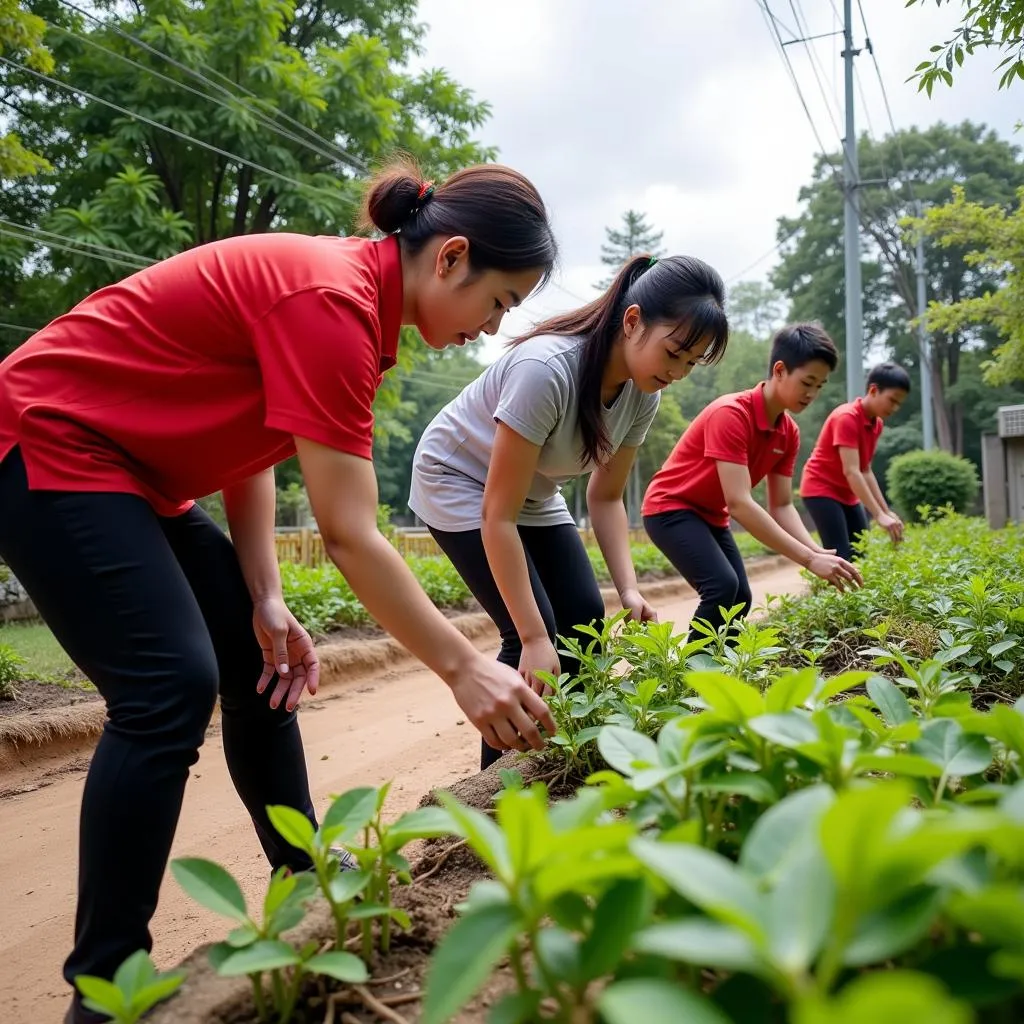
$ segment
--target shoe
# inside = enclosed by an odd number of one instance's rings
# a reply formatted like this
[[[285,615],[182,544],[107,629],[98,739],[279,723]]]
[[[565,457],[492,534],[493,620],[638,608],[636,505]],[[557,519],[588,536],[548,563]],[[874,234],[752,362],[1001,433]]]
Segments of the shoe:
[[[353,854],[344,847],[339,846],[337,847],[332,847],[330,852],[338,859],[340,871],[350,871],[359,869],[359,863]]]

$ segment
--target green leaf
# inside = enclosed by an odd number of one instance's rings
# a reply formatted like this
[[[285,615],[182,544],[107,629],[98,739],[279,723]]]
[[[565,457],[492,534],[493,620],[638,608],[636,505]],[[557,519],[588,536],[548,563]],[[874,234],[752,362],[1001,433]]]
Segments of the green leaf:
[[[322,821],[320,831],[326,846],[351,839],[358,835],[376,815],[378,792],[375,787],[359,787],[338,796],[332,803]]]
[[[407,843],[417,839],[436,838],[455,833],[455,824],[449,811],[443,807],[429,806],[416,809],[403,814],[386,830],[386,846],[389,851],[399,849]]]
[[[635,978],[615,982],[601,993],[598,1006],[606,1024],[637,1024],[641,1020],[646,1024],[732,1024],[710,1001],[676,984],[662,979]]]
[[[524,992],[515,992],[507,994],[492,1008],[487,1018],[487,1024],[533,1024],[537,1019],[537,1012],[542,996],[540,992],[531,990]]]
[[[301,812],[290,807],[278,805],[267,807],[267,814],[271,823],[278,833],[291,845],[308,853],[312,853],[314,844],[315,828],[312,822]]]
[[[895,727],[913,720],[913,712],[903,692],[894,682],[883,676],[876,675],[867,681],[867,692],[879,709],[887,725]]]
[[[633,938],[632,947],[635,951],[691,964],[724,970],[757,973],[764,968],[755,945],[745,933],[734,927],[700,917],[694,917],[654,924],[637,933]]]
[[[599,751],[608,765],[627,777],[631,777],[640,769],[658,766],[660,762],[657,746],[654,741],[642,733],[616,726],[604,726],[598,736],[597,743]]]
[[[128,957],[117,969],[114,975],[113,982],[123,993],[130,1004],[136,995],[157,977],[157,973],[148,953],[140,949]]]
[[[751,719],[748,723],[749,728],[772,743],[785,748],[795,748],[808,743],[813,743],[819,739],[819,733],[812,721],[804,715],[794,711],[778,714],[766,714]]]
[[[104,1012],[115,1018],[125,1015],[128,1008],[121,990],[109,980],[87,975],[79,975],[74,980],[76,986],[91,1008],[99,1012]]]
[[[569,931],[558,926],[550,926],[539,931],[535,939],[535,954],[554,977],[575,987],[583,980],[579,942]]]
[[[953,1000],[939,981],[926,975],[903,970],[862,974],[844,988],[836,999],[825,1005],[808,1003],[798,1005],[792,1024],[904,1024],[922,1022],[929,1024],[972,1024],[973,1014],[965,1004]]]
[[[886,844],[886,836],[894,818],[910,801],[910,791],[905,784],[897,782],[882,782],[869,788],[848,790],[840,794],[821,819],[819,833],[822,845],[840,888],[856,891],[870,883],[869,867]]]
[[[529,874],[534,868],[545,861],[553,838],[553,832],[548,816],[546,787],[534,786],[526,790],[506,790],[499,794],[497,804],[497,818],[508,849],[513,877],[522,878]]]
[[[923,725],[921,738],[911,745],[912,752],[925,758],[940,766],[946,775],[958,777],[968,777],[984,771],[991,764],[992,754],[987,740],[982,736],[966,733],[957,720],[944,718],[930,721]]]
[[[789,856],[802,845],[815,830],[822,815],[836,798],[831,788],[825,785],[816,785],[790,794],[769,809],[755,821],[741,850],[739,861],[741,867],[754,876],[768,876],[778,872]]]
[[[835,905],[835,887],[831,872],[817,843],[808,843],[799,848],[788,859],[768,900],[768,941],[773,962],[787,976],[796,976],[806,971],[816,958],[832,925]]]
[[[520,926],[518,914],[511,905],[489,904],[476,911],[467,913],[447,932],[434,951],[428,972],[421,1022],[425,1024],[444,1024],[452,1018],[483,984],[497,961],[508,949]]]
[[[171,872],[184,891],[202,905],[215,912],[243,923],[248,921],[245,898],[236,880],[220,865],[202,858],[179,858],[171,862]]]
[[[765,695],[765,708],[767,712],[773,714],[786,712],[804,704],[810,697],[818,681],[817,672],[812,668],[798,670],[792,670],[784,673],[770,686]]]
[[[260,939],[260,932],[254,924],[250,923],[246,923],[230,931],[226,940],[227,944],[236,949],[243,948]]]
[[[175,971],[161,974],[135,995],[132,1004],[133,1009],[141,1016],[145,1015],[150,1009],[176,992],[184,983],[186,976],[185,971]]]
[[[737,925],[757,939],[763,935],[765,912],[764,903],[753,882],[742,870],[722,856],[701,847],[684,844],[657,843],[650,840],[637,838],[631,844],[631,849],[638,860],[675,890],[710,915],[729,924]]]
[[[498,826],[491,818],[472,808],[462,805],[449,793],[440,790],[438,797],[441,802],[450,812],[455,823],[458,834],[466,839],[472,848],[491,869],[498,878],[507,881],[511,881],[511,862],[509,848],[504,835]]]
[[[649,901],[649,892],[646,882],[640,878],[626,878],[613,883],[598,901],[594,909],[592,924],[580,948],[581,971],[588,980],[612,974],[618,965],[636,930],[646,917]]]
[[[711,672],[689,672],[683,678],[684,684],[695,690],[709,708],[726,720],[737,724],[764,712],[764,700],[755,688],[723,673]]]
[[[294,966],[300,963],[300,958],[296,950],[289,944],[280,940],[264,940],[238,951],[226,959],[218,968],[218,974],[225,976],[237,976]]]
[[[372,873],[366,870],[354,871],[349,870],[340,872],[332,878],[329,884],[330,899],[336,904],[343,904],[349,902],[366,889],[372,877]]]
[[[341,982],[353,984],[365,982],[369,977],[369,973],[365,964],[360,958],[348,952],[333,950],[312,957],[303,964],[306,971],[329,976]]]
[[[881,963],[899,955],[911,947],[927,934],[941,907],[942,894],[932,889],[922,887],[906,893],[896,902],[861,919],[853,939],[844,951],[843,962],[849,968]]]
[[[859,754],[855,759],[853,765],[855,771],[862,772],[870,771],[891,773],[895,775],[913,778],[940,778],[943,770],[929,759],[917,755],[896,753],[888,753],[882,749],[877,752]]]
[[[695,792],[709,792],[733,794],[746,797],[757,803],[774,803],[778,797],[776,791],[763,775],[751,772],[732,771],[715,775],[701,780],[692,787]]]
[[[987,650],[989,656],[995,658],[1016,646],[1019,642],[1015,639],[1008,639],[992,644]]]

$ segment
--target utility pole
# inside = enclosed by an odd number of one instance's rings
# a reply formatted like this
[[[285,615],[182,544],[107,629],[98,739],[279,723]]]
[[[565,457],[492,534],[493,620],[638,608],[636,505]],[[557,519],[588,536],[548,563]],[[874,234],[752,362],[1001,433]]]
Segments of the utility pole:
[[[919,232],[917,238],[916,261],[917,306],[919,321],[918,329],[923,438],[923,448],[928,451],[934,447],[934,436],[931,357],[929,336],[923,319],[927,306],[927,288],[923,233]],[[923,217],[923,205],[917,201],[917,218]]]
[[[845,80],[844,196],[845,307],[847,401],[852,401],[863,392],[864,378],[862,334],[862,291],[859,234],[859,172],[854,117],[854,72],[853,59],[861,51],[853,49],[852,16],[852,0],[844,0],[844,47],[843,51]]]

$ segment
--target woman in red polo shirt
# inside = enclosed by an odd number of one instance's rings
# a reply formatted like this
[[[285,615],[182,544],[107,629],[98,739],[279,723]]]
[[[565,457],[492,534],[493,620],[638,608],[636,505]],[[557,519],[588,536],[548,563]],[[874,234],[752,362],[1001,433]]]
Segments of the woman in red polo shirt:
[[[394,366],[401,325],[416,325],[431,348],[462,344],[497,330],[501,318],[549,275],[557,251],[543,202],[532,185],[515,171],[495,165],[466,168],[435,189],[403,163],[381,173],[368,190],[365,214],[384,240],[267,234],[231,238],[194,248],[97,292],[42,330],[0,365],[0,551],[67,652],[96,685],[107,704],[108,720],[92,761],[83,796],[75,948],[64,966],[67,980],[84,973],[109,978],[128,954],[152,946],[148,929],[180,811],[185,784],[219,694],[227,765],[272,866],[305,869],[309,862],[275,834],[264,813],[268,803],[298,807],[314,820],[295,708],[303,691],[316,692],[319,666],[310,637],[284,604],[274,541],[274,464],[297,452],[325,548],[375,619],[440,676],[489,744],[524,749],[543,745],[538,727],[555,728],[544,703],[513,670],[484,656],[439,613],[376,525],[377,489],[372,460],[373,402],[383,372]],[[222,490],[231,541],[191,499]],[[95,1020],[76,1000],[66,1018],[74,1023]]]

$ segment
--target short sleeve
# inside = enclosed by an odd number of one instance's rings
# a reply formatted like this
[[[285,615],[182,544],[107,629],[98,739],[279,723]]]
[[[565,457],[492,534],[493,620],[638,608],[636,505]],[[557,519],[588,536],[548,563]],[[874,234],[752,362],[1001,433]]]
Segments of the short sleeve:
[[[744,465],[749,465],[748,416],[744,409],[734,404],[723,404],[711,413],[705,426],[705,456],[712,459]]]
[[[833,426],[833,446],[851,448],[859,451],[860,439],[860,429],[859,416],[853,412],[844,412],[836,417]]]
[[[499,400],[493,415],[495,420],[504,423],[531,443],[540,446],[546,442],[567,410],[569,399],[568,383],[558,367],[546,361],[528,357],[510,362],[502,379]]]
[[[334,449],[368,459],[372,457],[374,417],[373,404],[380,381],[379,327],[372,313],[358,306],[349,297],[328,289],[308,289],[282,299],[253,325],[253,343],[263,378],[267,427],[303,437]]]
[[[790,429],[787,436],[785,447],[785,453],[772,472],[778,475],[792,478],[795,471],[795,466],[800,446],[800,434],[798,425],[790,419],[789,421]]]
[[[623,440],[622,447],[638,447],[644,442],[660,406],[660,392],[652,395],[644,395],[636,418],[630,429]]]

